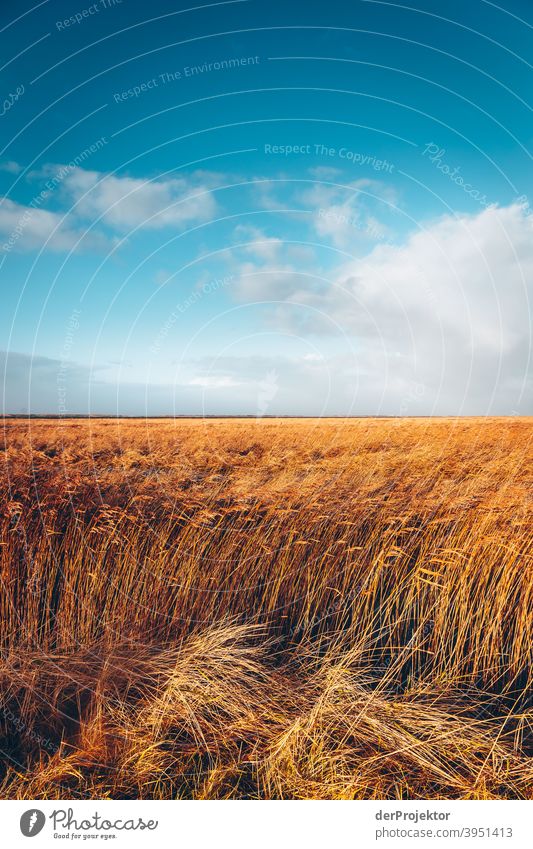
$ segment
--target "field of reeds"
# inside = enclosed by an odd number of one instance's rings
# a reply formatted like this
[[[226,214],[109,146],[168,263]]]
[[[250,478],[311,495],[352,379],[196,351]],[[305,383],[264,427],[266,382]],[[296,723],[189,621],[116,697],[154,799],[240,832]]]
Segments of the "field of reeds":
[[[128,798],[445,799],[533,798],[533,732],[532,679],[533,597],[531,464],[533,427],[528,419],[274,420],[5,420],[0,443],[0,797],[26,799]]]

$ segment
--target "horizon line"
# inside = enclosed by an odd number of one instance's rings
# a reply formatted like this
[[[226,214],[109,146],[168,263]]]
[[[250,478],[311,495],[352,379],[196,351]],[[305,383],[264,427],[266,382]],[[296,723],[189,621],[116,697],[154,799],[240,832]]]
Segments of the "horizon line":
[[[0,416],[4,419],[44,419],[60,421],[78,419],[106,419],[110,420],[123,419],[147,420],[176,419],[191,419],[195,420],[216,419],[246,419],[260,421],[264,419],[274,420],[279,419],[392,419],[397,420],[406,419],[471,419],[480,418],[487,419],[492,418],[509,419],[532,418],[532,414],[491,414],[487,413],[467,414],[421,414],[405,415],[383,414],[359,414],[355,415],[345,414],[317,415],[295,414],[271,414],[259,416],[252,414],[162,414],[151,415],[131,414],[113,414],[109,413],[95,414],[88,414],[74,413],[65,415],[52,413],[4,413]]]

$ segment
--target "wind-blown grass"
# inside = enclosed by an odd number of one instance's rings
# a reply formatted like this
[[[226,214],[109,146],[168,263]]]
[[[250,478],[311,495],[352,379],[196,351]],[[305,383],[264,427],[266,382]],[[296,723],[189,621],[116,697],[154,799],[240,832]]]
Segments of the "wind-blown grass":
[[[532,426],[527,419],[370,420],[152,420],[5,421],[1,450],[0,725],[0,796],[7,798],[533,798],[532,674],[533,594],[531,495]]]

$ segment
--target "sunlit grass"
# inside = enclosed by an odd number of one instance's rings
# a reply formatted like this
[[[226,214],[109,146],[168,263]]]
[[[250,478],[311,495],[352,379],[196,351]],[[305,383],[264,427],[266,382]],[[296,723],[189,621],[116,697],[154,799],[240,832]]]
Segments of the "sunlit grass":
[[[0,792],[4,798],[129,797],[166,798],[533,798],[531,675],[533,593],[531,499],[532,426],[527,419],[406,420],[267,420],[6,421],[1,448],[0,726],[2,757]]]

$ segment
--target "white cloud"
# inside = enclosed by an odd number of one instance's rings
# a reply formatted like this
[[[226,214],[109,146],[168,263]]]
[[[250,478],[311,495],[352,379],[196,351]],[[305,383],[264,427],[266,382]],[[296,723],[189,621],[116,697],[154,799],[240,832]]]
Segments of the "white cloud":
[[[308,266],[312,263],[316,264],[317,261],[315,249],[309,245],[303,244],[286,244],[285,249],[285,254],[288,261],[292,263],[297,263],[300,268],[303,266]]]
[[[385,222],[390,219],[396,207],[397,197],[394,190],[380,181],[364,179],[344,185],[318,182],[302,191],[299,196],[300,203],[313,212],[311,220],[312,227],[320,240],[328,242],[340,249],[354,251],[362,243],[384,242],[391,238],[392,232],[391,226]]]
[[[357,351],[356,379],[363,412],[399,412],[407,406],[410,412],[452,414],[533,412],[533,398],[529,360],[531,348],[531,301],[533,297],[533,222],[517,204],[506,208],[490,208],[475,215],[446,216],[410,236],[403,246],[378,245],[365,259],[349,261],[331,274],[331,284],[308,285],[313,280],[290,269],[243,267],[236,293],[244,300],[275,299],[285,301],[275,314],[277,328],[303,336],[345,336],[354,341]],[[272,313],[267,317],[272,327]]]
[[[212,175],[202,173],[186,178],[182,177],[151,181],[128,177],[119,177],[76,168],[64,180],[64,190],[76,205],[76,214],[86,219],[93,219],[101,216],[108,225],[122,232],[138,227],[153,229],[168,227],[184,228],[192,223],[207,220],[215,214],[216,204],[212,191]]]
[[[0,164],[0,170],[8,173],[16,175],[21,173],[23,169],[21,165],[14,161],[6,161],[1,163]]]
[[[310,299],[312,293],[318,294],[326,288],[324,282],[314,274],[297,270],[293,265],[281,263],[277,266],[259,266],[251,261],[240,265],[235,274],[235,282],[232,287],[232,293],[238,300],[250,303],[254,302],[291,301],[305,301]]]
[[[67,251],[71,249],[81,240],[79,247],[84,250],[103,248],[107,243],[103,237],[91,234],[87,235],[85,230],[70,227],[60,214],[39,208],[21,205],[3,197],[0,207],[0,250],[6,252],[15,251],[19,252],[38,249],[46,245],[47,250],[58,251]]]
[[[240,385],[240,381],[235,380],[233,377],[226,375],[208,375],[204,376],[197,376],[191,379],[187,384],[191,386],[198,386],[204,388],[214,389],[235,387]]]
[[[287,203],[286,188],[282,182],[274,181],[258,177],[252,180],[252,190],[254,201],[254,205],[261,209],[271,211],[276,211],[289,209],[289,204]],[[285,195],[283,198],[282,193]]]
[[[277,260],[279,256],[284,243],[282,239],[277,237],[269,237],[260,229],[252,226],[244,225],[239,225],[235,228],[234,235],[235,239],[242,245],[241,249],[244,254],[250,255],[259,261],[268,262],[273,262]]]
[[[317,166],[309,169],[309,174],[317,180],[324,181],[338,181],[343,175],[343,171],[338,168],[330,166]]]

